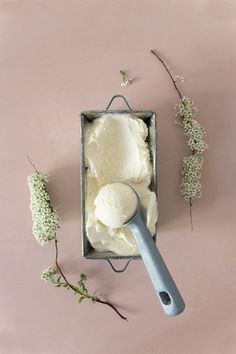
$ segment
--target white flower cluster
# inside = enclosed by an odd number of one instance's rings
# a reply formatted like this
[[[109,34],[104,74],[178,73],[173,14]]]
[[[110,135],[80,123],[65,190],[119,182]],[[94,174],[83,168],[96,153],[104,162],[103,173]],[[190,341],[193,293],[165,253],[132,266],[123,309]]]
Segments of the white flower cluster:
[[[191,150],[196,152],[199,153],[203,153],[208,147],[208,145],[201,139],[196,139],[192,137],[190,137],[188,141],[188,144]]]
[[[181,182],[180,189],[182,193],[185,200],[191,200],[202,197],[201,196],[201,182],[200,184],[201,173],[203,161],[203,157],[200,155],[192,155],[183,159],[183,164],[182,173],[183,177]]]
[[[28,176],[28,183],[30,191],[30,196],[31,200],[30,207],[32,213],[33,227],[33,233],[37,241],[42,245],[52,240],[56,239],[56,231],[59,227],[59,218],[57,214],[53,209],[50,202],[50,198],[48,192],[46,188],[46,183],[48,180],[48,175],[41,173],[36,173]]]
[[[196,119],[194,119],[197,109],[194,105],[194,102],[187,97],[183,97],[177,105],[176,105],[178,121],[177,121],[184,129],[184,133],[188,138],[188,144],[191,150],[195,153],[203,153],[207,149],[207,145],[203,139],[206,134],[204,129],[199,123]]]
[[[200,182],[203,159],[202,154],[208,147],[206,143],[203,139],[206,134],[205,130],[194,117],[195,117],[197,110],[194,104],[194,102],[187,97],[182,97],[179,102],[176,106],[177,114],[177,123],[181,125],[184,129],[184,133],[188,138],[188,144],[192,152],[192,155],[184,158],[183,162],[183,166],[182,173],[183,176],[180,188],[183,195],[186,200],[192,200],[201,197],[201,184]]]
[[[53,282],[53,284],[55,280],[55,276],[58,274],[57,270],[52,268],[53,267],[48,267],[48,268],[44,270],[41,276],[41,279],[47,282]]]
[[[179,118],[180,122],[180,123],[187,120],[194,118],[195,114],[196,116],[197,109],[194,104],[194,102],[187,97],[182,97],[175,107],[177,111],[177,117]]]

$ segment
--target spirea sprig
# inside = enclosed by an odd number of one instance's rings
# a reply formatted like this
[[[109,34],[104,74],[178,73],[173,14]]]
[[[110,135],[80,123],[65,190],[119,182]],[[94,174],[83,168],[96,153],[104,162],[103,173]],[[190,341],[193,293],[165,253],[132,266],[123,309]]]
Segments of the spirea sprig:
[[[41,173],[37,172],[29,176],[27,180],[30,191],[30,208],[32,213],[33,229],[33,233],[37,241],[42,245],[48,242],[56,239],[56,232],[59,227],[59,218],[57,214],[53,209],[50,202],[50,198],[46,186],[47,181],[48,183],[48,175]]]
[[[113,309],[120,318],[127,320],[112,303],[103,300],[93,294],[94,295],[89,294],[86,286],[87,276],[81,272],[80,276],[80,280],[78,281],[76,286],[71,284],[67,279],[60,266],[58,260],[58,241],[56,236],[56,232],[59,227],[59,218],[52,205],[46,185],[48,181],[48,175],[39,172],[29,157],[28,159],[35,171],[35,173],[27,177],[27,181],[30,191],[30,208],[32,213],[33,225],[33,233],[37,241],[42,245],[50,241],[54,240],[55,250],[55,267],[49,267],[43,271],[40,278],[48,283],[52,283],[56,287],[63,287],[69,290],[73,290],[78,296],[78,302],[80,303],[87,299],[94,303],[99,303],[108,306]]]
[[[187,143],[191,151],[191,155],[183,159],[182,172],[181,171],[182,177],[180,187],[181,192],[185,200],[189,201],[190,210],[191,228],[193,231],[192,214],[192,201],[197,198],[201,198],[201,173],[203,162],[203,154],[208,147],[208,146],[204,139],[206,134],[205,130],[195,118],[197,111],[198,111],[193,101],[189,97],[183,96],[177,84],[179,81],[184,82],[183,77],[178,75],[172,76],[172,74],[165,62],[153,49],[151,52],[161,62],[169,76],[176,91],[179,97],[179,102],[175,105],[177,120],[176,118],[176,123],[182,127],[184,131],[184,134],[187,138]]]
[[[194,199],[201,197],[201,173],[203,162],[203,157],[202,155],[208,147],[204,139],[206,134],[205,130],[195,118],[197,112],[197,108],[195,107],[194,102],[187,97],[182,97],[175,107],[177,112],[177,123],[184,129],[184,133],[188,140],[187,142],[192,152],[192,155],[183,159],[182,176],[183,176],[181,181],[180,188],[181,191],[185,200],[190,201],[191,204]]]

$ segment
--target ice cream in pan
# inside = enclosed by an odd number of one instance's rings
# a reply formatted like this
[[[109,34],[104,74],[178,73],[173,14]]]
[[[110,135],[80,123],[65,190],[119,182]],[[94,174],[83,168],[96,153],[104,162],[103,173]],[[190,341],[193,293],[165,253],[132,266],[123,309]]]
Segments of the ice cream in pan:
[[[101,187],[114,182],[124,182],[132,186],[138,194],[141,201],[143,214],[146,224],[152,235],[155,235],[155,227],[157,220],[157,205],[156,194],[149,188],[152,172],[149,149],[146,141],[148,134],[148,130],[146,125],[143,120],[129,114],[110,114],[108,113],[86,125],[85,136],[85,155],[87,171],[86,174],[87,185],[86,192],[87,197],[86,202],[86,226],[87,236],[93,248],[99,251],[111,251],[119,255],[126,256],[132,256],[140,254],[130,229],[126,226],[116,229],[107,227],[96,218],[94,201]]]
[[[180,314],[184,309],[184,302],[178,290],[152,237],[157,219],[156,196],[149,188],[151,176],[151,167],[148,147],[145,141],[148,133],[146,125],[142,120],[127,114],[111,115],[107,114],[88,125],[86,132],[85,152],[87,167],[87,182],[86,225],[87,235],[92,246],[98,250],[110,250],[122,255],[141,254],[142,258],[159,299],[165,313],[170,316]]]

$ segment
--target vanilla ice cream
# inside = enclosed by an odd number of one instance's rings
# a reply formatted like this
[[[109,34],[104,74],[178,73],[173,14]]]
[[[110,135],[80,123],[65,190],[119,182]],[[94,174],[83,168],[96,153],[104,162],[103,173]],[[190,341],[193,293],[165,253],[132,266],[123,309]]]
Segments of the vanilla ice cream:
[[[112,228],[120,228],[132,218],[137,210],[138,204],[138,199],[136,194],[127,184],[121,183],[111,183],[113,184],[108,184],[101,188],[94,201],[95,207],[95,217],[99,220],[105,225]]]
[[[87,170],[86,173],[86,226],[87,236],[93,248],[99,251],[111,251],[119,255],[130,256],[139,254],[135,241],[131,232],[127,226],[117,228],[105,226],[99,219],[96,214],[99,208],[96,206],[102,201],[96,198],[100,189],[106,185],[116,182],[123,182],[128,184],[138,193],[142,207],[142,213],[147,226],[153,236],[155,233],[155,227],[157,220],[157,207],[156,194],[149,189],[152,173],[149,150],[146,141],[148,134],[148,130],[144,121],[130,114],[115,114],[106,113],[92,122],[86,124],[85,133],[85,157]],[[133,202],[129,199],[129,203]]]

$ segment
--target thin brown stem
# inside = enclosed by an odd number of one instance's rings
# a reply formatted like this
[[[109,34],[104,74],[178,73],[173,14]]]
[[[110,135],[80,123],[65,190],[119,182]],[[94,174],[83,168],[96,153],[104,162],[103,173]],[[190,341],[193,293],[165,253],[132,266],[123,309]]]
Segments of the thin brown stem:
[[[95,296],[91,296],[82,292],[80,292],[80,295],[82,295],[90,299],[94,302],[100,303],[108,306],[114,310],[119,316],[121,318],[125,320],[127,320],[127,318],[122,315],[114,305],[109,302],[101,300],[101,299]],[[67,279],[58,263],[58,240],[55,240],[55,248],[56,252],[55,261],[56,266],[60,274],[64,280],[65,282],[73,291],[78,292],[76,286],[75,288],[72,284],[71,285]]]
[[[40,173],[39,172],[36,167],[28,155],[27,158],[29,162],[32,166],[34,169],[36,173]]]
[[[106,301],[104,301],[96,297],[94,301],[99,303],[104,304],[110,307],[123,319],[127,321],[129,320],[121,314],[117,309],[115,306],[110,303]]]
[[[189,204],[190,218],[191,231],[193,232],[193,222],[192,207],[192,201],[193,200],[189,199]]]
[[[192,199],[190,199],[189,201],[189,205],[190,211],[189,209],[190,213],[190,218],[191,232],[193,232],[193,218],[192,207],[193,203],[192,205]],[[192,150],[192,155],[195,155],[195,150]]]
[[[55,239],[55,251],[56,249],[55,263],[58,270],[65,282],[73,291],[76,291],[76,288],[71,284],[69,282],[62,271],[58,263],[58,241],[59,240]]]
[[[149,51],[161,62],[169,76],[178,94],[181,100],[183,97],[183,96],[176,84],[176,80],[173,77],[168,67],[165,62],[159,55],[159,54],[155,53],[157,52],[153,50]]]

